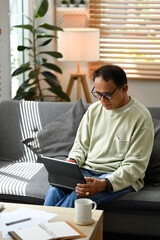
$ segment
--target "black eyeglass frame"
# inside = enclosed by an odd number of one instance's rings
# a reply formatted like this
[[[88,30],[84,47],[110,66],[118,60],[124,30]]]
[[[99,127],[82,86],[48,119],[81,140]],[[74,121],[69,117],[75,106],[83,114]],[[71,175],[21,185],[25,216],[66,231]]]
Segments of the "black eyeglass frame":
[[[102,97],[102,96],[107,100],[112,100],[112,96],[117,89],[121,87],[120,86],[116,87],[111,93],[107,92],[101,93],[92,91],[95,89],[95,85],[91,91],[92,95],[96,98],[100,100]],[[100,96],[97,96],[98,94]],[[95,95],[96,93],[97,95]]]

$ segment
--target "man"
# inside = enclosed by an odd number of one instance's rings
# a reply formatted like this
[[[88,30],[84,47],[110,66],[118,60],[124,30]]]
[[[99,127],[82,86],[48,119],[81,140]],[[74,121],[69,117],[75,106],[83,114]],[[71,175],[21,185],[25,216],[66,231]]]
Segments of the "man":
[[[86,197],[96,201],[98,205],[106,203],[124,194],[134,191],[140,190],[144,184],[143,180],[150,156],[152,150],[154,133],[152,121],[149,111],[141,104],[133,98],[128,95],[128,86],[125,72],[120,67],[113,65],[106,65],[95,71],[93,76],[94,86],[91,92],[99,101],[91,104],[81,121],[77,133],[74,144],[68,156],[68,161],[73,161],[77,163],[82,170],[87,182],[86,184],[77,184],[75,191],[60,189],[61,188],[50,187],[46,196],[44,204],[65,207],[74,207],[74,200],[82,197]]]

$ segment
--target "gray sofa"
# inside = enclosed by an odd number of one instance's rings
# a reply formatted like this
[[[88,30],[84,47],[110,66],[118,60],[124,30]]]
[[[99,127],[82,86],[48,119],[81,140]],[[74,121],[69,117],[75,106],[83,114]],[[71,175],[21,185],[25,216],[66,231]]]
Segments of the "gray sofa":
[[[75,103],[32,102],[28,101],[14,101],[2,101],[0,104],[0,201],[17,202],[35,204],[43,204],[45,194],[49,186],[48,179],[48,175],[42,163],[40,163],[37,154],[39,154],[39,144],[41,145],[42,153],[49,156],[59,157],[64,158],[68,153],[72,145],[79,122],[89,104],[83,104],[79,101]],[[153,108],[149,108],[152,115],[155,127],[155,139],[153,151],[148,168],[146,173],[145,184],[144,188],[138,192],[130,193],[106,205],[100,207],[104,212],[104,232],[135,234],[155,236],[160,236],[160,147],[159,143],[160,115],[160,108]]]

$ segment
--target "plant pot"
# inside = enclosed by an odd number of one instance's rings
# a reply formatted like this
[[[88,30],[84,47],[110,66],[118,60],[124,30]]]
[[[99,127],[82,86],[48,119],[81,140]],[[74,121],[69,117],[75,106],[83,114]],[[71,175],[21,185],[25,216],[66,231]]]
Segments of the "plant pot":
[[[62,2],[60,6],[64,8],[69,6],[67,5],[69,4],[62,4]]]
[[[75,8],[76,6],[76,4],[71,4],[70,2],[69,7],[71,8]]]
[[[79,4],[78,6],[81,8],[86,8],[86,4]]]

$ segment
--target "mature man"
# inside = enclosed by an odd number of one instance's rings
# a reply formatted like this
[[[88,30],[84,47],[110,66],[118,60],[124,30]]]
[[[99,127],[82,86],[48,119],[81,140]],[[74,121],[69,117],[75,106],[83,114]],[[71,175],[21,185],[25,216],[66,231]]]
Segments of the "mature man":
[[[74,144],[68,156],[68,161],[74,161],[78,164],[86,178],[87,184],[77,184],[75,191],[61,189],[51,186],[46,195],[45,201],[44,205],[49,205],[65,207],[73,207],[75,198],[86,197],[96,201],[98,205],[106,203],[124,194],[134,191],[140,190],[144,184],[143,180],[153,146],[153,138],[154,134],[152,120],[149,111],[140,103],[132,97],[128,96],[128,86],[125,72],[120,67],[113,65],[107,65],[100,68],[94,72],[93,79],[95,85],[91,92],[99,101],[91,104],[81,121],[77,133]]]

